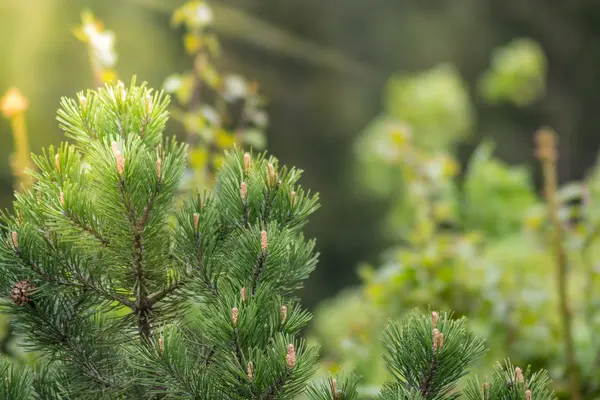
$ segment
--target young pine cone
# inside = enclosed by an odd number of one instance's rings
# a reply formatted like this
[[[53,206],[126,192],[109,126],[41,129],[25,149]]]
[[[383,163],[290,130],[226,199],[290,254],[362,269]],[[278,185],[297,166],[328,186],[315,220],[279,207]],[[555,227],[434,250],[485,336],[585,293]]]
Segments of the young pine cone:
[[[29,280],[24,280],[24,281],[16,283],[13,289],[11,294],[11,298],[16,305],[21,305],[32,302],[29,296],[35,289],[35,285],[29,282]]]

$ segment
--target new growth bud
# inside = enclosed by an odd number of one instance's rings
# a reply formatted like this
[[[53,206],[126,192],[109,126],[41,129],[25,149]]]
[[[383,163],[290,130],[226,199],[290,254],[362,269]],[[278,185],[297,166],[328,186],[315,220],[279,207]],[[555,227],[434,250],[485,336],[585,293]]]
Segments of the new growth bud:
[[[526,390],[525,395],[525,399],[528,400],[532,400],[532,394],[531,390]]]
[[[438,317],[438,313],[434,311],[432,313],[432,322],[433,328],[435,328],[437,327]]]
[[[247,366],[247,377],[249,381],[252,381],[253,377],[253,366],[251,362],[249,362]]]
[[[241,288],[241,299],[243,303],[245,300],[245,288]]]
[[[199,222],[199,215],[198,213],[194,213],[193,216],[193,221],[194,229],[197,233],[198,230]]]
[[[152,97],[150,93],[148,92],[146,92],[146,111],[147,115],[150,115],[152,111],[153,104],[152,101]]]
[[[162,162],[161,158],[158,158],[157,161],[157,175],[159,179],[162,177]]]
[[[246,182],[242,182],[240,186],[240,193],[242,201],[245,202],[247,197],[247,186]]]
[[[17,248],[18,248],[18,233],[15,231],[13,231],[12,234],[12,242],[14,247]]]
[[[235,308],[232,308],[231,315],[233,326],[235,327],[237,326],[238,316],[239,312],[237,307],[233,307]]]
[[[287,319],[287,307],[284,305],[282,305],[281,310],[282,321],[282,325],[284,325]]]
[[[55,164],[58,171],[60,172],[61,169],[60,164],[60,158],[59,154],[56,154],[55,157]]]
[[[81,106],[81,107],[85,112],[87,104],[87,100],[85,96],[83,95],[82,94],[79,98]]]
[[[117,143],[113,141],[111,145],[113,153],[115,157],[117,165],[117,169],[120,175],[123,175],[124,171],[125,164],[125,160],[123,156],[118,147]]]
[[[433,331],[433,341],[432,339],[433,344],[433,348],[434,352],[437,351],[441,350],[444,344],[444,335],[436,328],[434,328]]]
[[[119,81],[118,84],[120,90],[121,100],[123,102],[125,102],[127,98],[127,95],[123,82]]]
[[[244,156],[244,171],[246,175],[248,175],[251,163],[251,158],[249,153],[245,153]]]
[[[164,350],[164,341],[162,337],[160,337],[158,342],[159,346],[159,352],[162,354]]]
[[[274,167],[272,163],[269,163],[267,169],[267,184],[270,185],[274,184],[276,180],[275,179],[275,174]]]
[[[266,251],[268,244],[267,232],[265,231],[261,231],[261,249],[264,251]]]
[[[287,349],[286,362],[289,369],[293,369],[296,363],[296,355],[295,348],[293,344],[289,344]]]
[[[290,198],[292,206],[293,205],[295,205],[296,201],[296,193],[297,192],[293,191],[290,194]]]
[[[65,203],[65,199],[64,192],[61,191],[59,197],[59,199],[61,206],[64,206]]]
[[[515,370],[515,380],[518,382],[523,383],[524,381],[524,379],[522,371],[518,366]]]

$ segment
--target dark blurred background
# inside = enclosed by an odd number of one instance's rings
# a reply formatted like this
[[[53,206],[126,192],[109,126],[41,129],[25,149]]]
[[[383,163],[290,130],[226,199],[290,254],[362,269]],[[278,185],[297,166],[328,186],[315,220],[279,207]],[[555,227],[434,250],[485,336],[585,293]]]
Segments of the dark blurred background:
[[[383,86],[392,73],[420,71],[446,61],[455,64],[466,81],[474,85],[481,72],[487,68],[492,50],[516,37],[530,37],[540,43],[548,59],[547,91],[543,99],[526,108],[502,106],[491,109],[472,92],[477,106],[477,125],[471,140],[460,151],[465,159],[482,137],[496,138],[498,155],[509,162],[532,164],[532,133],[541,125],[551,125],[561,134],[560,180],[579,179],[595,161],[600,138],[596,131],[600,123],[600,5],[599,0],[301,0],[223,0],[210,2],[225,52],[223,67],[258,81],[269,102],[268,150],[283,163],[296,165],[306,171],[304,185],[321,193],[322,207],[308,227],[308,236],[316,237],[322,261],[303,294],[308,307],[357,280],[355,270],[359,261],[375,261],[387,244],[379,226],[387,205],[360,197],[353,174],[355,138],[380,111]],[[94,85],[85,46],[73,37],[72,31],[80,22],[80,11],[88,7],[117,35],[118,73],[125,81],[133,74],[159,88],[170,73],[191,68],[181,42],[181,33],[170,25],[170,14],[182,1],[158,0],[32,0],[26,1],[0,0],[0,93],[16,85],[29,98],[28,125],[33,153],[64,138],[54,117],[60,98]],[[8,161],[13,145],[8,122],[2,118],[0,128],[0,206],[10,207],[13,181]]]

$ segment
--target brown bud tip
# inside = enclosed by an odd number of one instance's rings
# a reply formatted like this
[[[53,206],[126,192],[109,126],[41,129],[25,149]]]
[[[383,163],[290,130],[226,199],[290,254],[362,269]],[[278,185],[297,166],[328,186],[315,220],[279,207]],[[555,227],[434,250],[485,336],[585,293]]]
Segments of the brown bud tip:
[[[162,337],[160,337],[158,342],[159,346],[159,352],[162,353],[163,353],[164,349],[164,341]]]
[[[23,112],[27,109],[28,105],[28,101],[21,93],[17,88],[11,88],[0,101],[0,109],[5,117],[10,118],[18,114]]]
[[[532,400],[532,394],[531,390],[526,390],[525,395],[525,399],[528,400]]]
[[[60,192],[59,200],[62,207],[65,203],[65,199],[64,192]]]
[[[558,153],[556,148],[557,144],[557,137],[555,132],[549,128],[541,128],[536,132],[535,136],[536,148],[535,153],[537,158],[541,161],[545,161],[552,162],[556,161],[558,157]]]
[[[522,371],[518,366],[515,370],[515,378],[517,382],[519,382],[523,383],[524,381],[524,379]]]
[[[159,157],[157,160],[157,174],[158,178],[161,178],[162,174],[162,161]]]
[[[443,348],[444,344],[444,335],[441,331],[438,336],[438,347],[440,351]]]
[[[331,390],[332,398],[335,400],[337,399],[337,393],[338,395],[337,388],[337,381],[334,377],[331,382]]]
[[[58,171],[60,172],[61,169],[60,164],[60,158],[59,154],[56,154],[55,157],[55,164]]]
[[[237,326],[238,317],[239,311],[237,307],[233,307],[231,313],[232,322],[234,327]]]
[[[115,152],[115,156],[117,165],[117,169],[120,175],[123,175],[124,173],[125,164],[125,160],[121,152],[117,150],[117,152]]]
[[[272,163],[269,163],[267,169],[267,183],[270,185],[274,183],[275,183],[276,179],[275,178],[275,172],[274,167]]]
[[[241,298],[243,303],[245,300],[245,292],[246,294],[245,288],[241,288]]]
[[[194,231],[198,231],[199,219],[199,215],[198,213],[194,213],[193,216]]]
[[[242,182],[240,186],[240,194],[243,202],[245,202],[247,197],[247,186],[246,182]]]
[[[432,334],[432,340],[434,352],[438,347],[439,333],[440,334],[438,329],[436,328],[434,328]]]
[[[287,319],[287,307],[284,305],[282,305],[281,310],[282,321],[282,325],[285,324],[285,323]]]
[[[293,369],[296,363],[296,354],[295,349],[293,344],[289,344],[287,350],[286,360],[288,368]]]
[[[13,246],[16,248],[18,248],[18,233],[15,231],[13,231],[12,234],[12,238]]]
[[[437,327],[438,317],[438,313],[434,311],[432,313],[432,322],[433,328],[435,328]]]
[[[249,381],[251,381],[253,378],[253,365],[250,361],[247,366],[247,376]]]
[[[292,206],[293,205],[295,205],[296,201],[296,193],[297,192],[293,191],[290,194],[290,198]]]
[[[261,248],[263,251],[267,249],[268,245],[267,231],[261,231]]]
[[[251,158],[249,153],[245,153],[244,156],[244,171],[246,175],[250,172],[249,171],[251,163]]]

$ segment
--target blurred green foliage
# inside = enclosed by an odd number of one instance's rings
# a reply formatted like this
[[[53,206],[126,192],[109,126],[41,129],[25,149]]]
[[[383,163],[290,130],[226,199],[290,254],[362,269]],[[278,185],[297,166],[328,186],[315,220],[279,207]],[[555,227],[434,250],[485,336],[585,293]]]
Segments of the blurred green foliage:
[[[498,361],[507,355],[521,364],[548,368],[556,382],[556,390],[565,392],[565,368],[563,339],[556,286],[555,260],[548,240],[549,226],[544,199],[536,193],[529,167],[509,165],[493,155],[493,143],[485,141],[479,145],[462,172],[456,157],[457,146],[476,122],[467,88],[452,68],[445,65],[410,77],[393,78],[389,81],[385,112],[369,125],[357,143],[358,173],[367,195],[388,199],[390,206],[385,228],[397,244],[383,253],[381,266],[363,265],[358,269],[362,284],[328,301],[317,311],[313,331],[314,338],[323,343],[325,355],[324,370],[355,368],[363,377],[364,390],[372,392],[388,377],[380,362],[381,349],[377,337],[387,318],[396,319],[414,307],[456,310],[459,315],[467,315],[478,334],[489,339],[490,352],[486,361]],[[584,182],[566,185],[560,190],[562,224],[568,233],[565,243],[569,257],[569,300],[574,321],[576,346],[587,398],[599,397],[598,379],[600,348],[594,334],[600,323],[598,308],[598,269],[589,262],[600,250],[595,241],[597,234],[593,228],[599,224],[596,201],[582,201],[597,195],[598,173],[593,173]],[[539,59],[538,47],[519,40],[499,50],[484,78],[502,87],[497,91],[507,99],[536,98],[545,79],[543,68],[530,69],[530,59]],[[527,78],[516,81],[506,75],[511,71],[525,71]]]

